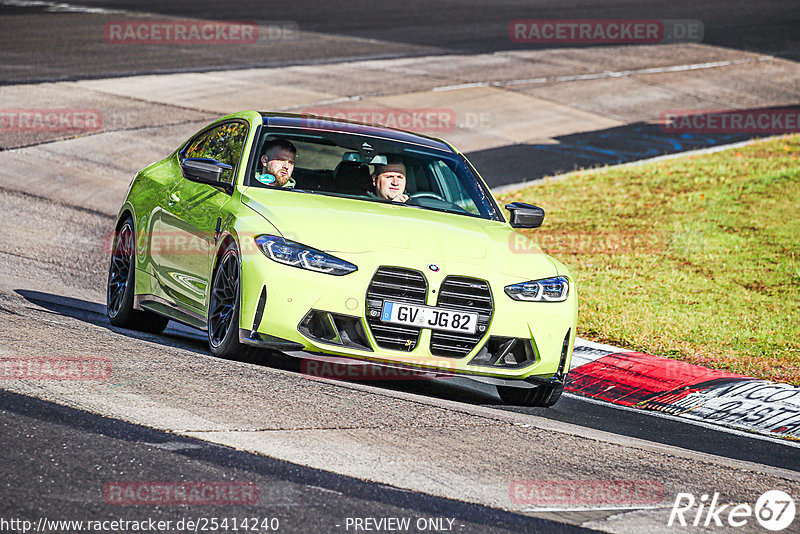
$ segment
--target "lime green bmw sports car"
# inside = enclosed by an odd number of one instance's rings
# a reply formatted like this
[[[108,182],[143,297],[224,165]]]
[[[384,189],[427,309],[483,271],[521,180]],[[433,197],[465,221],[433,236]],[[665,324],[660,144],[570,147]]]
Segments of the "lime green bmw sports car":
[[[132,182],[119,214],[112,248],[107,291],[107,313],[114,326],[161,333],[170,319],[205,330],[212,354],[231,357],[246,345],[282,351],[315,361],[363,361],[390,369],[421,369],[434,374],[464,376],[495,385],[502,400],[514,404],[550,406],[561,397],[575,339],[577,303],[572,277],[565,267],[513,229],[540,227],[545,213],[536,206],[518,203],[507,204],[508,222],[479,175],[463,155],[442,140],[403,131],[307,115],[242,112],[223,117],[197,133],[166,158],[141,170]]]

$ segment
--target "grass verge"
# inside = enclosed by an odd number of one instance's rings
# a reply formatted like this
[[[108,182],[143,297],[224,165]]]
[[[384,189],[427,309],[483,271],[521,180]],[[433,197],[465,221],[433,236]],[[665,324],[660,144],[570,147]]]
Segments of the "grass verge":
[[[563,180],[542,182],[526,189],[498,196],[499,202],[523,201],[542,206],[548,214],[541,229],[523,231],[546,251],[568,265],[576,279],[579,301],[579,336],[592,340],[765,379],[800,384],[800,160],[800,136],[796,135],[724,151],[635,166],[575,172]]]

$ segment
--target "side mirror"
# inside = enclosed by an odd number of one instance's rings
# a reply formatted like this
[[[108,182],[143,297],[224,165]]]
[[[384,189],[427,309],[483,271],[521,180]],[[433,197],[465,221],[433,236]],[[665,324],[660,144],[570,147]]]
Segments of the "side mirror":
[[[543,208],[521,202],[514,202],[504,206],[510,213],[510,225],[514,228],[537,228],[542,225],[545,215]]]
[[[224,173],[233,170],[231,166],[211,158],[185,158],[180,165],[182,174],[185,179],[218,187],[222,187],[228,192],[234,187],[230,184],[222,181]]]

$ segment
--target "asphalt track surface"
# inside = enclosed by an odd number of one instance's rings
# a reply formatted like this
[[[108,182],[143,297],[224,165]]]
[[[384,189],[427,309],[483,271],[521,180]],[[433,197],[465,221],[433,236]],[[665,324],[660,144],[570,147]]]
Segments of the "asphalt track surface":
[[[347,531],[347,518],[386,517],[410,518],[413,526],[419,521],[451,519],[444,523],[453,532],[474,533],[535,532],[592,532],[586,529],[449,499],[443,499],[359,480],[166,433],[0,390],[0,419],[5,451],[0,473],[5,485],[20,490],[5,495],[1,517],[29,521],[36,525],[39,520],[85,520],[107,518],[135,521],[172,521],[235,518],[239,520],[256,518],[259,525],[278,519],[276,532],[320,532]],[[120,505],[104,492],[105,485],[132,479],[144,481],[226,481],[256,485],[254,503],[230,505],[226,504],[166,506]],[[57,449],[56,444],[69,444],[69,454]],[[46,481],[46,487],[30,484],[29,480]]]
[[[60,10],[51,3],[0,2],[0,83],[9,84],[160,73],[334,62],[361,58],[417,56],[514,50],[507,36],[508,20],[530,18],[620,18],[701,19],[705,25],[704,43],[799,60],[800,4],[789,1],[741,2],[582,2],[553,7],[547,2],[405,2],[401,11],[393,3],[359,2],[294,2],[289,5],[274,3],[226,2],[222,17],[215,2],[69,2],[73,6],[118,10],[113,13]],[[599,516],[527,516],[384,485],[151,429],[4,390],[0,394],[0,419],[6,453],[0,467],[2,479],[0,517],[76,519],[107,516],[170,519],[215,515],[206,509],[116,507],[102,501],[102,483],[115,480],[254,480],[263,498],[252,508],[213,510],[217,514],[279,517],[285,532],[340,531],[345,517],[446,517],[456,519],[461,532],[534,532],[581,531],[577,524]],[[353,393],[363,386],[403,397],[458,402],[467,413],[472,407],[567,423],[614,434],[621,440],[632,438],[722,458],[799,472],[796,445],[634,412],[567,395],[551,410],[504,407],[492,392],[465,384],[407,382],[354,384]],[[178,52],[157,47],[112,50],[87,38],[87,27],[101,28],[105,22],[126,17],[172,17],[188,15],[194,18],[294,22],[303,34],[289,46],[268,42],[242,50],[195,49]],[[42,339],[55,340],[75,330],[104,331],[123,346],[143,341],[139,334],[111,328],[93,301],[63,297],[63,291],[20,283],[25,276],[50,277],[80,292],[102,278],[105,257],[94,252],[81,265],[94,274],[78,282],[63,258],[48,257],[29,272],[14,265],[25,257],[1,259],[15,303],[1,302],[2,313],[35,332],[35,317],[41,317]],[[29,206],[28,214],[41,212],[40,226],[48,217],[84,227],[87,236],[96,238],[107,221],[91,209],[62,219],[73,208],[0,190],[9,206]],[[509,184],[518,178],[514,170],[529,154],[527,147],[511,146],[470,153],[476,164],[490,167]],[[585,146],[613,138],[616,147],[633,137],[650,138],[652,125],[635,123],[606,130],[575,134],[561,140],[565,146]],[[549,159],[543,146],[537,160],[539,176],[556,170],[639,159],[636,154],[595,158],[562,152]],[[145,336],[145,341],[158,348],[179,350],[185,355],[206,353],[201,337],[181,328],[156,337]],[[275,355],[246,362],[250,366],[299,375],[298,361]],[[748,136],[728,135],[704,140],[684,139],[679,151],[741,140]],[[211,358],[210,365],[221,372],[236,372],[231,362]],[[332,40],[320,47],[320,34]],[[566,478],[581,476],[581,472],[565,472]]]
[[[382,381],[362,382],[380,388],[433,398],[445,399],[541,417],[714,455],[800,472],[800,464],[797,460],[800,448],[779,439],[767,439],[708,425],[698,426],[677,418],[667,416],[657,417],[650,413],[624,408],[566,393],[553,408],[538,408],[507,406],[499,400],[491,387],[466,380],[439,379],[435,381],[426,380],[412,381]],[[74,317],[99,326],[110,326],[101,307],[89,302],[29,291],[18,291],[20,296],[55,313]],[[172,323],[178,330],[170,330],[171,341],[193,349],[202,350],[206,347],[204,333]],[[269,366],[302,375],[300,359],[283,357],[276,354],[269,361]]]
[[[800,60],[800,5],[792,0],[736,1],[725,0],[653,2],[648,0],[560,2],[515,0],[501,2],[452,0],[436,2],[408,0],[400,10],[395,3],[365,0],[318,2],[305,0],[290,2],[255,2],[236,0],[221,4],[211,1],[129,1],[87,0],[69,1],[66,5],[111,10],[110,14],[70,12],[53,7],[56,2],[0,2],[0,52],[3,59],[0,77],[3,83],[112,76],[205,69],[265,66],[374,57],[393,57],[417,54],[472,53],[531,48],[508,40],[508,22],[519,19],[630,19],[701,20],[704,26],[703,43]],[[90,30],[95,24],[145,15],[254,22],[265,25],[278,21],[293,23],[301,34],[293,41],[263,42],[256,46],[222,49],[213,46],[171,54],[154,47],[117,47],[112,51]],[[322,48],[314,34],[328,35],[335,39]],[[46,12],[57,15],[45,21],[34,16]]]

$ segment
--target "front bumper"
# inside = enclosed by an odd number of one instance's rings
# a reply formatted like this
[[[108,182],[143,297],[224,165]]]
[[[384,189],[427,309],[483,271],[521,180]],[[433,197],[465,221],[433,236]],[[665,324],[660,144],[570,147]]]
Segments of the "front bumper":
[[[387,267],[419,273],[425,281],[424,294],[420,292],[421,304],[436,306],[443,283],[456,277],[485,282],[491,294],[491,308],[489,316],[482,310],[485,327],[466,354],[443,355],[441,350],[432,349],[443,337],[423,327],[414,342],[387,349],[387,343],[376,339],[375,317],[368,321],[370,311],[375,309],[375,293],[369,293],[377,273],[387,266],[371,261],[373,254],[352,254],[344,258],[360,266],[359,270],[345,276],[332,276],[281,265],[257,255],[242,262],[242,294],[240,314],[240,340],[247,344],[287,351],[297,350],[320,357],[343,357],[375,363],[426,369],[441,373],[491,378],[501,385],[506,380],[530,379],[525,383],[532,387],[541,382],[562,381],[570,362],[574,343],[577,312],[577,301],[573,290],[565,302],[521,302],[510,299],[503,291],[504,286],[522,281],[519,277],[495,273],[488,280],[479,265],[449,262],[437,272],[416,265],[392,266]],[[502,357],[503,349],[508,354],[510,344],[516,356]]]

